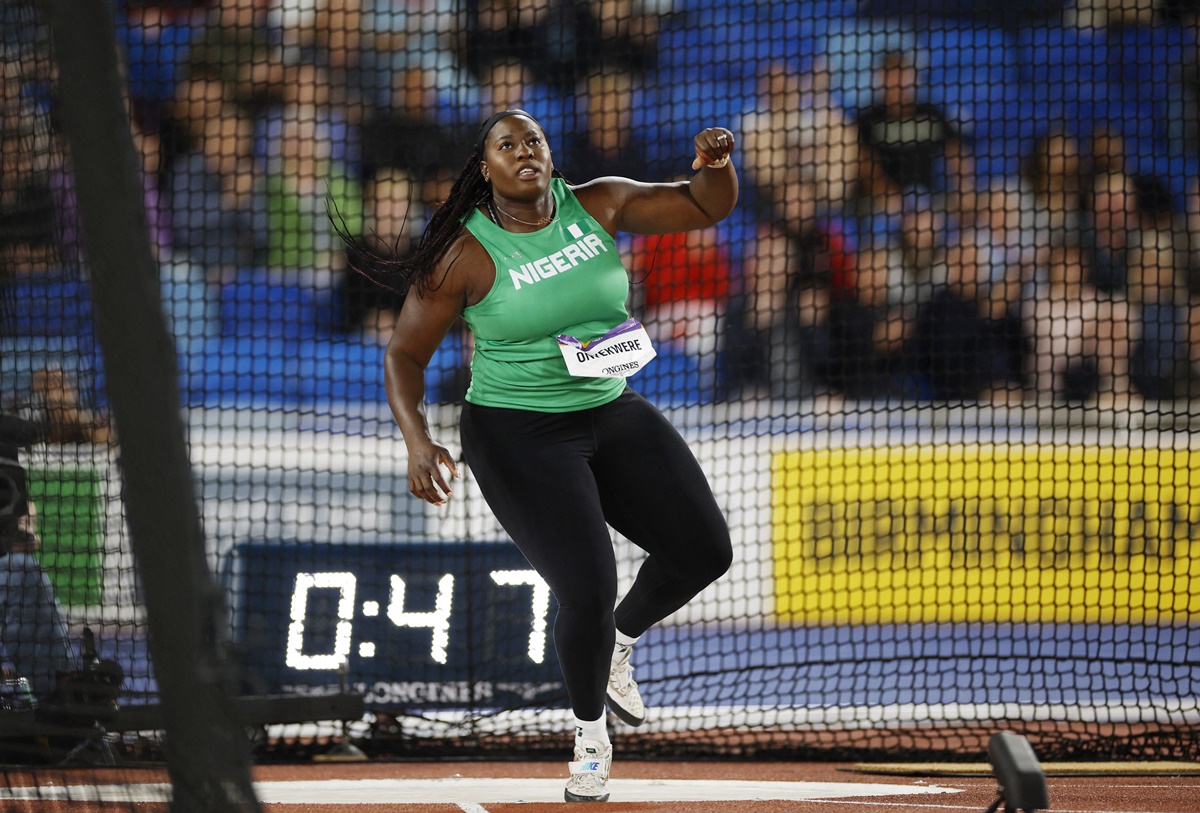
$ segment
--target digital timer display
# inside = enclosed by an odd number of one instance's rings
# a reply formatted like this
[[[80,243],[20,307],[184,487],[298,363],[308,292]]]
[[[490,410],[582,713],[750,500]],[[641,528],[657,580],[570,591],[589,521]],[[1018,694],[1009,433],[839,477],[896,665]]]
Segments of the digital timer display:
[[[498,708],[550,702],[565,696],[550,634],[556,604],[548,587],[511,543],[367,543],[345,544],[254,542],[236,546],[227,573],[235,638],[246,683],[252,693],[315,693],[337,685],[344,669],[346,684],[363,692],[369,706],[425,706],[448,707],[494,703]]]

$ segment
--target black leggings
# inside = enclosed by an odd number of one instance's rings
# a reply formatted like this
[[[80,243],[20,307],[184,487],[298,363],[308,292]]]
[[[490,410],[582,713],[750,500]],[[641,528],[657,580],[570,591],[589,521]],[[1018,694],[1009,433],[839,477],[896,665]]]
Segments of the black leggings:
[[[460,423],[464,456],[494,514],[556,596],[559,606],[554,628],[555,645],[574,713],[583,720],[602,716],[609,665],[616,629],[635,637],[680,608],[728,569],[733,555],[728,528],[700,465],[676,430],[654,406],[628,388],[618,399],[601,407],[569,413],[539,413],[466,404]],[[629,592],[614,610],[618,584],[609,524],[648,553]]]

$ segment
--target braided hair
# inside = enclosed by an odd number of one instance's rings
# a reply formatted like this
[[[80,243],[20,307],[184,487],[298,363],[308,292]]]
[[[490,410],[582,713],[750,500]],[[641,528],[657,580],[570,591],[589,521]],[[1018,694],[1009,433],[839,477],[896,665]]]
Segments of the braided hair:
[[[355,238],[339,230],[343,240],[390,273],[397,283],[387,286],[403,295],[413,288],[420,294],[438,287],[442,281],[434,279],[436,269],[464,228],[464,223],[474,210],[492,199],[492,186],[483,176],[481,168],[487,135],[498,121],[510,115],[520,115],[537,122],[531,115],[521,109],[507,109],[490,116],[481,126],[473,150],[454,183],[446,199],[436,210],[426,226],[413,253],[406,258],[388,258],[375,256]],[[555,169],[552,174],[556,177],[563,176]],[[379,281],[376,275],[370,276]]]

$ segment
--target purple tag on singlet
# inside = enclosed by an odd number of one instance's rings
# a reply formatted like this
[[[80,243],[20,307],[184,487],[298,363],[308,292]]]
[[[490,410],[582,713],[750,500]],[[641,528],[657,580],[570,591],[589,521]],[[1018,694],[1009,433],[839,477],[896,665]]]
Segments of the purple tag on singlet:
[[[573,336],[560,334],[556,338],[569,371],[572,376],[621,378],[628,377],[646,365],[656,354],[645,328],[637,320],[630,318],[593,340],[585,342]]]

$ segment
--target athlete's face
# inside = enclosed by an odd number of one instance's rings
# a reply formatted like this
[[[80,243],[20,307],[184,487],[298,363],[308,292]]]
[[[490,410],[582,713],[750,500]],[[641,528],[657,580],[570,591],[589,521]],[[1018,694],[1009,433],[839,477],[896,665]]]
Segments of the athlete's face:
[[[542,194],[548,188],[553,168],[552,155],[540,126],[529,117],[518,115],[509,115],[497,122],[488,134],[481,168],[485,178],[492,184],[494,192],[504,198],[519,199],[532,199]]]

